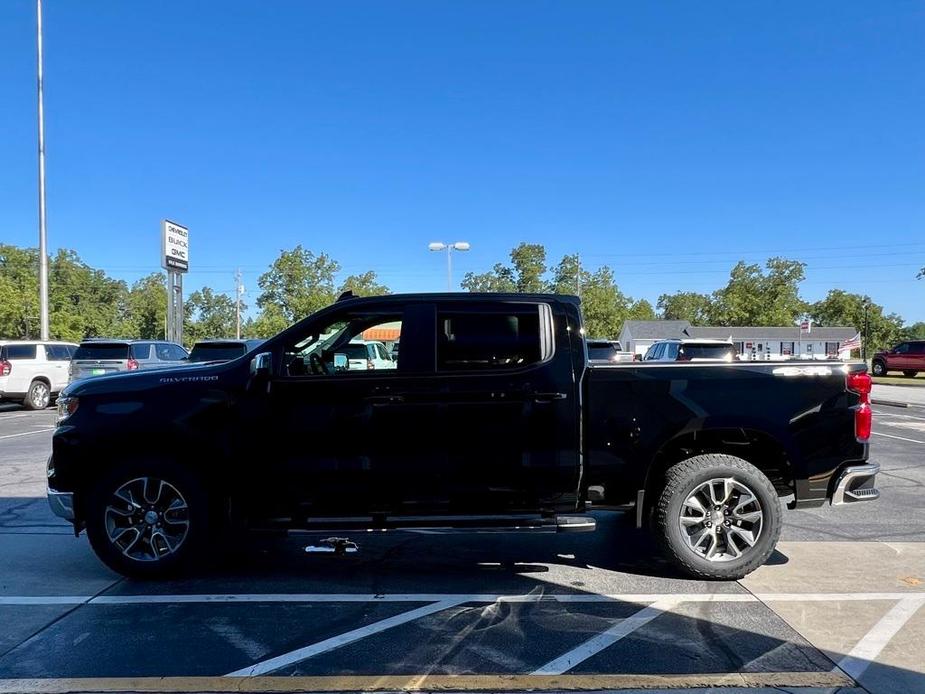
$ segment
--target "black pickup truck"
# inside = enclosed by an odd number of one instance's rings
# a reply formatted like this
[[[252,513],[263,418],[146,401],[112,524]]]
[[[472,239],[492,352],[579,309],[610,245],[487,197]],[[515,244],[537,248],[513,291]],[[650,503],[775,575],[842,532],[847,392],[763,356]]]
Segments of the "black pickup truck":
[[[589,367],[578,298],[552,295],[422,294],[364,298],[346,296],[267,341],[251,353],[225,363],[105,376],[68,385],[58,400],[59,418],[47,471],[49,501],[54,511],[88,533],[94,551],[112,569],[133,576],[164,575],[201,556],[215,539],[251,529],[349,530],[416,528],[580,531],[595,529],[589,509],[634,509],[637,524],[651,526],[671,559],[689,575],[737,579],[761,565],[773,551],[781,530],[781,499],[796,508],[874,500],[880,495],[873,485],[879,466],[868,461],[870,379],[861,363],[631,363]],[[398,361],[349,360],[347,345],[365,343],[383,346],[401,340]]]

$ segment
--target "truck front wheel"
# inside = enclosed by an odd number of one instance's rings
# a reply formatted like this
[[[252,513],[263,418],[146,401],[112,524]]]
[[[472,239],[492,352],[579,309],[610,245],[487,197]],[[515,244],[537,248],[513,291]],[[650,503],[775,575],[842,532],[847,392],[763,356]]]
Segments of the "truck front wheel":
[[[776,491],[768,478],[758,469],[743,459],[723,454],[707,454],[693,457],[669,468],[665,474],[665,485],[658,499],[655,511],[656,532],[669,559],[687,574],[699,578],[734,580],[741,578],[762,565],[774,551],[781,531],[781,507]]]
[[[884,362],[880,360],[875,360],[872,364],[872,372],[874,376],[882,376],[886,375],[887,371],[886,366]]]
[[[96,554],[108,567],[125,576],[136,578],[151,578],[176,573],[202,556],[206,538],[208,517],[205,494],[197,478],[181,466],[158,462],[120,466],[102,476],[89,491],[85,513],[88,538]]]

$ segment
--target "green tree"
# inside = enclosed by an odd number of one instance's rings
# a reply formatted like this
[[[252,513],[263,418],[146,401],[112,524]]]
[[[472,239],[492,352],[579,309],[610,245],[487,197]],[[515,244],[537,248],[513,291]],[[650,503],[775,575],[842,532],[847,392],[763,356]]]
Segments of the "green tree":
[[[490,272],[480,273],[467,272],[461,283],[462,288],[471,292],[482,292],[503,293],[516,291],[516,285],[513,270],[503,264],[497,263]]]
[[[127,336],[146,339],[165,339],[167,304],[166,276],[161,272],[155,272],[135,282],[128,293],[128,323],[130,327]]]
[[[865,305],[869,302],[869,308],[867,312],[868,327],[867,332],[867,355],[874,351],[888,347],[904,338],[903,319],[895,313],[885,314],[882,306],[873,302],[866,296],[836,289],[829,291],[824,299],[811,305],[808,313],[815,323],[821,326],[849,326],[858,329],[864,338]]]
[[[713,302],[709,295],[693,292],[679,291],[673,294],[663,294],[658,298],[657,306],[662,318],[669,320],[687,320],[693,325],[709,325],[713,309]]]
[[[256,303],[263,311],[271,310],[270,316],[274,322],[281,317],[286,325],[305,317],[331,303],[336,299],[335,276],[339,269],[339,264],[323,252],[319,256],[299,245],[292,249],[281,253],[268,270],[259,277],[258,284],[262,292]]]
[[[391,293],[388,287],[379,283],[375,271],[368,271],[358,275],[350,275],[345,279],[338,290],[338,294],[348,291],[352,291],[355,296],[379,296]]]
[[[904,339],[925,340],[925,322],[917,322],[903,329],[905,334]]]
[[[184,305],[185,318],[184,335],[185,341],[190,345],[199,340],[214,338],[226,338],[234,336],[236,328],[236,319],[235,302],[225,294],[217,293],[207,286],[190,294]],[[242,310],[247,307],[242,305]]]
[[[28,339],[38,337],[39,331],[38,269],[38,252],[34,249],[25,249],[5,244],[0,244],[0,337],[11,339]]]
[[[102,270],[95,269],[84,263],[74,251],[60,249],[49,262],[49,326],[51,337],[75,342],[87,337],[101,337],[125,335],[127,331],[128,289],[125,282],[108,277]]]
[[[657,315],[655,310],[649,301],[644,299],[633,302],[629,309],[627,316],[627,320],[655,320]]]
[[[742,260],[732,269],[728,283],[725,287],[714,292],[710,320],[713,325],[790,326],[806,311],[807,304],[799,297],[799,284],[805,277],[805,263],[781,258],[771,258],[765,264],[766,272],[757,264],[747,264]]]
[[[591,273],[581,266],[578,254],[565,255],[553,271],[551,291],[557,294],[563,294],[580,295],[583,287],[587,286],[591,281]]]
[[[260,313],[256,318],[250,318],[246,320],[242,326],[242,334],[248,337],[263,338],[268,338],[277,334],[289,326],[290,322],[282,312],[276,305],[268,304]]]
[[[549,286],[544,277],[547,271],[545,247],[540,244],[521,243],[510,252],[511,265],[496,264],[491,271],[478,274],[470,272],[465,275],[461,285],[466,290],[472,292],[498,292],[541,293],[549,290]]]

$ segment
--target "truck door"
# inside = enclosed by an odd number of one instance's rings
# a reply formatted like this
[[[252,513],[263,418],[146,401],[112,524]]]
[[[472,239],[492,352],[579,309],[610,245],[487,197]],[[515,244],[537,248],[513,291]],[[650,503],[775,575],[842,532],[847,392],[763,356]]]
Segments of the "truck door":
[[[551,304],[525,301],[458,301],[438,303],[436,319],[436,366],[441,385],[443,442],[446,462],[445,478],[452,506],[465,511],[501,512],[521,509],[553,508],[574,510],[579,479],[578,388],[574,378],[564,315],[555,315]]]
[[[279,372],[270,382],[264,405],[260,406],[262,454],[256,459],[264,461],[259,477],[267,478],[279,497],[311,514],[339,515],[377,513],[390,514],[440,505],[434,494],[443,452],[431,443],[439,432],[435,375],[433,371],[433,306],[428,304],[400,305],[388,300],[379,307],[366,301],[360,308],[329,311],[304,329],[291,336],[274,357],[281,360]],[[381,369],[363,362],[363,368],[352,368],[346,349],[365,331],[380,328],[400,333],[401,351],[397,365]],[[274,494],[271,488],[260,495]]]

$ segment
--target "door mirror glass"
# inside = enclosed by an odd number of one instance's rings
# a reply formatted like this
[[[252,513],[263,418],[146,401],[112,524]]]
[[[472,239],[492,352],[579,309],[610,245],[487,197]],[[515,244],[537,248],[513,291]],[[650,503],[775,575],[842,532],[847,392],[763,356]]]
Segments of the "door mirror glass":
[[[250,363],[250,375],[257,377],[269,377],[271,373],[272,363],[272,354],[269,352],[264,352],[258,354],[253,357]]]
[[[334,355],[333,366],[335,371],[347,371],[349,367],[349,363],[347,355],[343,353],[335,353]]]

